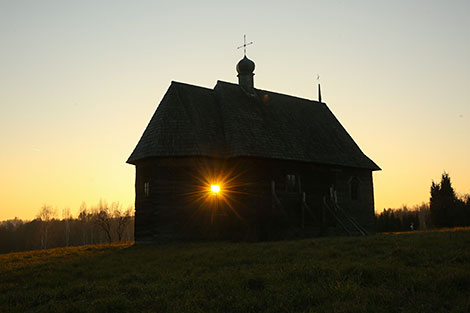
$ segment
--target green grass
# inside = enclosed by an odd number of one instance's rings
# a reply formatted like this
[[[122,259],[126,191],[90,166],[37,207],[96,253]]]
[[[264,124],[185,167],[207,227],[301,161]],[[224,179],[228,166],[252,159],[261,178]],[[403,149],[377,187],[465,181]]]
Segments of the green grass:
[[[455,231],[433,232],[418,232],[403,234],[387,234],[368,237],[321,238],[305,240],[261,243],[184,243],[150,246],[132,246],[128,244],[76,247],[0,255],[0,312],[274,312],[470,312],[470,228]]]

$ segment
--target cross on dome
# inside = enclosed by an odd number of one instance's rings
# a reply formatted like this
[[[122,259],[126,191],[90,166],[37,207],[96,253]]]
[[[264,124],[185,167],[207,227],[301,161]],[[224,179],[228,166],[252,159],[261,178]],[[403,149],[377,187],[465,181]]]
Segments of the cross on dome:
[[[244,48],[244,56],[246,56],[246,47],[249,45],[253,44],[253,42],[246,43],[246,35],[244,35],[244,44],[241,46],[237,47],[237,49]]]

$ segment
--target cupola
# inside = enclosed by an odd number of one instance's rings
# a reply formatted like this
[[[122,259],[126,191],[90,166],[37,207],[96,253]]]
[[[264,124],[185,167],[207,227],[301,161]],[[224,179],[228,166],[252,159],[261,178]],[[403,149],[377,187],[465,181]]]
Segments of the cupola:
[[[254,88],[254,74],[255,64],[252,60],[248,59],[245,54],[243,59],[239,61],[236,67],[237,73],[238,73],[239,85],[243,88],[250,90]]]

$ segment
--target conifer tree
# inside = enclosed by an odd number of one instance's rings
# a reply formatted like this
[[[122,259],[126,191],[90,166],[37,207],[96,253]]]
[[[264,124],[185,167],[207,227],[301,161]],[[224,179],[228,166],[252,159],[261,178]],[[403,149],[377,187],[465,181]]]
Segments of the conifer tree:
[[[450,227],[454,226],[455,217],[456,209],[456,203],[457,199],[454,190],[452,186],[450,177],[448,173],[444,172],[441,178],[441,182],[439,183],[432,182],[431,189],[430,207],[431,219],[435,227]]]

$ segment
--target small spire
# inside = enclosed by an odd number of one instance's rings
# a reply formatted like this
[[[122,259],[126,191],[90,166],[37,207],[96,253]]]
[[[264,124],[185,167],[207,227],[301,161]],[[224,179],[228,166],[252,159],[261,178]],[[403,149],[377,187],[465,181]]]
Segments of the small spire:
[[[320,77],[318,73],[317,75],[318,89],[318,101],[321,102],[322,102],[321,91],[320,81]]]
[[[321,102],[322,102],[321,90],[320,83],[318,85],[318,101]]]

